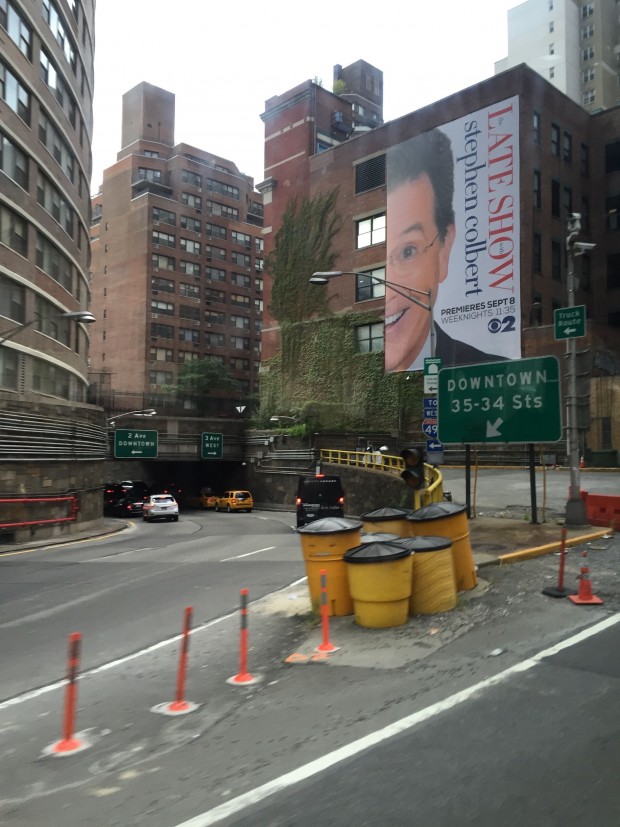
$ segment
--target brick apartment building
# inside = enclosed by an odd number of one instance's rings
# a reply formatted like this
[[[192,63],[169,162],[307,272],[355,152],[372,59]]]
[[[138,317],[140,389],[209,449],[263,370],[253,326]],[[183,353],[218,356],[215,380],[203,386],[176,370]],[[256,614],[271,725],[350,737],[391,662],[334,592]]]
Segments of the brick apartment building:
[[[265,198],[265,253],[272,251],[284,212],[292,198],[312,197],[338,188],[336,211],[343,223],[333,245],[338,270],[386,276],[386,151],[408,139],[509,99],[516,99],[519,131],[512,141],[518,150],[517,224],[521,239],[513,254],[521,278],[516,287],[521,350],[510,358],[555,354],[562,360],[565,345],[554,341],[553,310],[566,306],[566,256],[567,216],[574,211],[583,214],[581,240],[597,244],[591,252],[576,260],[578,286],[574,303],[586,305],[588,337],[579,340],[580,361],[592,385],[580,383],[582,402],[590,397],[591,426],[586,441],[586,448],[620,448],[620,426],[618,417],[620,353],[620,108],[590,114],[523,64],[414,112],[369,130],[354,130],[355,112],[351,102],[309,81],[265,102],[265,180],[258,185]],[[305,330],[334,317],[358,318],[362,312],[370,316],[352,330],[353,351],[383,351],[383,289],[374,290],[366,275],[339,278],[328,285],[328,315],[304,320]],[[282,329],[270,311],[272,278],[265,276],[265,313],[263,327],[263,376],[268,377],[281,355]],[[347,379],[340,399],[338,387],[325,383],[330,398],[319,399],[320,387],[312,387],[315,402],[345,405],[357,390]],[[282,411],[300,404],[303,391],[296,393],[294,371],[285,377],[288,384],[278,401]],[[372,67],[356,75],[363,87],[372,88]],[[396,412],[383,408],[383,426],[395,428]],[[336,362],[349,358],[341,352]]]
[[[180,364],[207,356],[222,363],[241,387],[241,395],[214,394],[209,413],[227,416],[242,399],[258,392],[263,292],[262,196],[254,190],[253,179],[239,172],[234,162],[174,140],[175,95],[148,83],[141,83],[123,96],[122,145],[115,164],[105,170],[100,190],[92,199],[92,230],[93,311],[101,321],[91,343],[91,379],[104,408],[117,411],[162,405],[162,387],[176,384]]]

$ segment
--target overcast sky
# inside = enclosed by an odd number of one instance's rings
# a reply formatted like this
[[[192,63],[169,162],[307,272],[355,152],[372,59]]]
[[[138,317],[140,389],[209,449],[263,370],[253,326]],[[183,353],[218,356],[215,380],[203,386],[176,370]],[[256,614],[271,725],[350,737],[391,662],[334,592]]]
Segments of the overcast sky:
[[[258,183],[263,177],[263,124],[260,118],[266,100],[310,79],[318,78],[331,90],[334,64],[346,66],[362,58],[384,72],[384,120],[393,120],[494,74],[494,63],[507,55],[507,9],[516,6],[519,0],[435,0],[425,4],[402,0],[337,0],[315,0],[307,5],[288,0],[239,0],[218,5],[207,0],[97,0],[92,193],[98,191],[104,169],[114,163],[120,146],[122,94],[144,80],[176,94],[175,143],[184,142],[229,159]]]

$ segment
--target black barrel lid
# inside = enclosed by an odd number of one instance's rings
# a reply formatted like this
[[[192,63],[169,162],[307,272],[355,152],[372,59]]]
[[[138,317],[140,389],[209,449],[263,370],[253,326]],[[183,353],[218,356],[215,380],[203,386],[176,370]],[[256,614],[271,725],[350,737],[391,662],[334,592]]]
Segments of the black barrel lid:
[[[416,536],[418,537],[400,538],[393,543],[413,553],[439,551],[452,547],[452,541],[448,538],[437,536]]]
[[[343,559],[348,563],[353,564],[364,564],[382,562],[390,562],[410,556],[410,551],[390,542],[378,542],[374,543],[364,543],[345,552]]]
[[[299,533],[308,534],[318,534],[343,532],[357,530],[361,529],[362,525],[361,521],[346,518],[332,517],[327,517],[312,522],[295,530]]]
[[[424,506],[414,511],[408,512],[407,519],[414,521],[422,521],[442,518],[453,515],[459,514],[467,510],[467,506],[452,502],[442,501]]]
[[[381,532],[372,533],[370,532],[361,532],[361,543],[382,542],[388,542],[400,539],[400,535],[391,533]]]
[[[412,512],[406,509],[395,507],[383,507],[361,515],[361,519],[368,522],[376,522],[393,520],[404,519]]]

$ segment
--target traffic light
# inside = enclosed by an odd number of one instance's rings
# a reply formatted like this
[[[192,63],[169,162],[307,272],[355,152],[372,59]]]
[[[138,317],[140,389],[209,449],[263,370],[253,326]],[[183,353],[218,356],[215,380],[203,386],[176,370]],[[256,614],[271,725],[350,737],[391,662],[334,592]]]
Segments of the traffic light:
[[[410,447],[401,451],[400,455],[404,461],[405,469],[400,475],[407,486],[413,489],[419,489],[423,487],[425,482],[424,461],[424,450],[420,447]]]

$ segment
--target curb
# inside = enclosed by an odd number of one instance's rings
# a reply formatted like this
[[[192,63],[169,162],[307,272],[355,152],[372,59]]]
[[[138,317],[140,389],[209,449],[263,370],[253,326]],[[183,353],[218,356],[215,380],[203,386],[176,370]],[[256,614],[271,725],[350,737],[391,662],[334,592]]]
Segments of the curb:
[[[563,544],[559,541],[544,545],[530,548],[498,556],[497,565],[505,565],[519,562],[552,553],[559,550]],[[607,528],[592,533],[570,538],[566,538],[565,546],[570,547],[601,538],[609,534],[613,534],[613,528]]]

